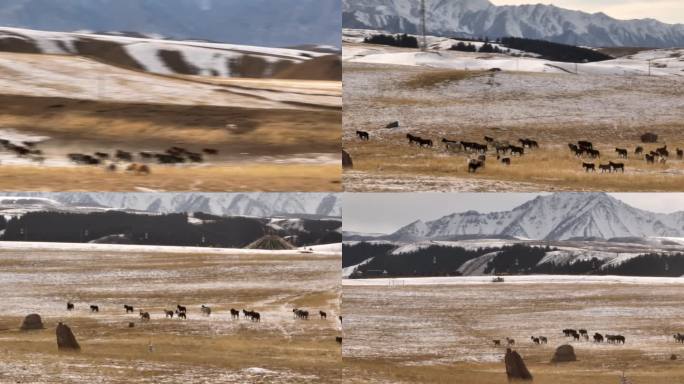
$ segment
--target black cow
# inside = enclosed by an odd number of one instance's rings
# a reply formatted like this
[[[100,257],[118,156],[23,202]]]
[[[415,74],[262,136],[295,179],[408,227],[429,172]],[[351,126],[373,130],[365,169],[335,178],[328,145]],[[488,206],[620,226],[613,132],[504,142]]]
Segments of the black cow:
[[[612,171],[617,172],[619,169],[623,174],[625,170],[625,166],[624,163],[617,163],[610,161],[609,164],[612,170]]]
[[[595,172],[596,170],[595,164],[593,163],[583,163],[582,165],[585,170],[585,172],[589,172],[590,171]]]
[[[74,310],[75,308],[74,304],[71,302],[67,302],[67,310],[70,311]]]
[[[90,308],[91,312],[98,312],[99,314],[99,306],[95,305],[90,305]]]
[[[134,311],[134,307],[132,306],[127,305],[123,305],[123,306],[125,309],[126,313],[133,313]]]
[[[627,158],[628,154],[628,150],[626,149],[619,148],[615,148],[615,152],[617,152],[619,158]]]

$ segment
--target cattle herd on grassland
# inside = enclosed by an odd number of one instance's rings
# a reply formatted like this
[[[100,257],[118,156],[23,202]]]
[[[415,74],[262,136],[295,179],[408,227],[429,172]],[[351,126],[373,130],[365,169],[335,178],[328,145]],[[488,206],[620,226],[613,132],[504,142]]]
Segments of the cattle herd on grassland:
[[[507,141],[501,141],[489,136],[484,136],[484,142],[472,142],[442,138],[440,142],[445,152],[452,153],[462,153],[467,155],[466,162],[469,173],[475,173],[480,169],[484,169],[488,159],[488,155],[496,155],[496,160],[507,167],[515,163],[515,159],[526,155],[540,147],[538,141],[528,138],[520,138],[514,145]],[[628,159],[632,152],[635,159],[642,159],[648,164],[666,164],[668,160],[674,157],[679,160],[684,160],[684,149],[676,148],[673,152],[665,145],[648,151],[642,146],[638,146],[632,151],[626,148],[615,148],[612,152],[617,154],[618,161],[601,161],[602,152],[589,141],[582,140],[568,144],[571,155],[577,158],[581,164],[581,169],[586,172],[625,173],[625,164],[621,159]],[[428,149],[437,148],[437,143],[431,139],[408,133],[406,139],[409,145]],[[357,130],[356,137],[362,141],[371,141],[371,133]]]

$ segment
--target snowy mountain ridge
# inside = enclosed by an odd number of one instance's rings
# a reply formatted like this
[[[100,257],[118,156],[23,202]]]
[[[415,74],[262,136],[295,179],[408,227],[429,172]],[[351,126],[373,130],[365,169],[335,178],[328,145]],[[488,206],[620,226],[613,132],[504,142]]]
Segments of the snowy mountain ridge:
[[[435,220],[426,222],[419,220],[401,228],[385,238],[392,240],[409,242],[455,238],[465,236],[494,236],[540,240],[563,240],[581,238],[597,238],[604,239],[633,237],[637,238],[652,237],[684,237],[684,211],[668,214],[654,213],[636,208],[604,193],[557,193],[547,196],[539,196],[509,211],[486,213],[471,211],[451,214]]]
[[[684,24],[666,24],[653,19],[627,20],[614,19],[603,13],[593,14],[560,8],[552,5],[536,4],[496,6],[488,0],[427,0],[427,31],[432,34],[444,36],[458,35],[500,37],[521,37],[546,40],[567,44],[600,47],[630,46],[659,48],[684,46]],[[417,33],[420,28],[420,2],[411,0],[343,0],[343,28],[364,28],[382,30],[394,33]]]
[[[14,200],[10,197],[23,197],[26,202],[56,202],[71,207],[85,207],[126,209],[156,213],[189,212],[202,212],[216,215],[231,216],[242,216],[269,217],[281,215],[296,215],[341,216],[341,204],[339,196],[333,193],[187,193],[180,194],[170,193],[101,193],[97,192],[87,193],[3,193],[4,198],[0,200],[0,210],[3,200],[14,204],[21,203],[21,199]],[[38,205],[47,209],[56,203]],[[38,198],[33,200],[25,198]]]

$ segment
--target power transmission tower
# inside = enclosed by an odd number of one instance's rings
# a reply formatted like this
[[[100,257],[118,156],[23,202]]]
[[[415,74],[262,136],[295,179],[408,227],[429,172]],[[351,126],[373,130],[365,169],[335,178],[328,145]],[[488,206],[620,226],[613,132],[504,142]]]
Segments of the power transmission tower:
[[[421,26],[422,44],[421,48],[422,52],[427,50],[426,29],[426,5],[425,0],[421,0]]]

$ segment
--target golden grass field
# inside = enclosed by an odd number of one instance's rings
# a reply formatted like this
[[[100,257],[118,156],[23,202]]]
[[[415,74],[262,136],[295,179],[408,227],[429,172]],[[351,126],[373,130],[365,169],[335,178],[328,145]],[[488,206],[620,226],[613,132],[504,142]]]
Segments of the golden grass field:
[[[115,192],[138,191],[191,191],[216,192],[265,191],[269,192],[292,191],[317,191],[324,192],[341,190],[341,167],[336,165],[294,164],[246,164],[239,165],[165,166],[151,166],[151,175],[137,175],[125,171],[125,165],[116,172],[110,172],[100,167],[81,166],[73,167],[5,166],[0,166],[0,189],[7,191],[111,191]]]
[[[499,283],[440,285],[389,285],[355,286],[353,282],[343,286],[344,338],[343,354],[345,383],[475,383],[494,384],[507,382],[503,360],[505,347],[494,347],[492,340],[510,337],[516,340],[515,349],[521,354],[537,383],[564,384],[591,383],[619,384],[623,371],[632,384],[679,382],[684,372],[682,364],[684,346],[675,343],[671,335],[684,328],[683,311],[679,305],[682,284],[652,281],[637,284],[614,282],[584,282],[554,283],[551,275],[546,282],[519,284]],[[572,341],[561,333],[564,328],[585,328],[591,332],[624,334],[627,341],[624,346]],[[565,343],[573,344],[578,362],[550,364],[555,347]],[[549,344],[540,346],[532,343],[530,335],[549,337]],[[678,360],[669,360],[672,354],[678,355]]]
[[[476,191],[578,190],[597,191],[676,191],[681,189],[684,175],[684,161],[676,158],[675,149],[684,147],[681,99],[676,94],[682,85],[678,79],[639,77],[504,72],[495,74],[478,71],[447,70],[395,65],[344,63],[344,100],[343,147],[352,157],[355,167],[343,174],[345,191],[414,191],[427,190]],[[540,149],[531,151],[522,158],[513,157],[511,167],[496,162],[496,153],[490,149],[485,168],[474,174],[467,173],[467,159],[475,154],[447,152],[441,142],[442,138],[483,143],[485,135],[518,146],[518,138],[530,138],[539,141]],[[583,161],[608,164],[612,160],[626,163],[626,174],[586,174],[581,167]],[[566,145],[579,140],[591,140],[602,154],[601,160],[577,159]],[[643,158],[634,155],[635,148],[642,145],[647,152],[666,145],[672,154],[666,164],[648,165]],[[432,139],[435,145],[433,149],[410,147],[406,133]],[[643,145],[639,138],[645,131],[659,134],[659,143]],[[615,147],[629,149],[629,159],[618,159]],[[370,141],[361,141],[355,135],[356,130],[370,132]],[[393,121],[400,121],[399,129],[384,129],[385,125]]]
[[[7,308],[0,316],[0,382],[47,383],[129,383],[133,381],[145,383],[195,382],[208,383],[287,383],[340,382],[340,347],[334,338],[340,334],[339,312],[339,255],[286,253],[234,254],[212,250],[179,252],[120,250],[83,251],[48,248],[33,251],[0,249],[0,283]],[[72,328],[82,348],[80,353],[57,352],[54,327],[59,320]],[[18,331],[23,315],[34,312],[41,314],[47,329],[38,331]],[[231,319],[229,308],[256,310],[261,313],[262,323]],[[294,320],[291,310],[294,306],[312,311],[325,310],[329,315],[326,321],[313,316],[309,321]],[[188,306],[188,320],[165,319],[162,310],[180,304]],[[138,308],[151,312],[151,321],[142,323],[137,314]],[[209,305],[213,311],[209,318],[200,314],[200,304]],[[125,314],[122,304],[134,305],[137,313]],[[65,304],[69,299],[76,304],[74,312],[66,312]],[[88,311],[89,304],[99,304],[101,312],[93,314]],[[129,322],[135,322],[135,328],[128,328]]]

